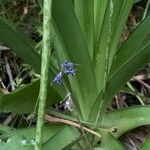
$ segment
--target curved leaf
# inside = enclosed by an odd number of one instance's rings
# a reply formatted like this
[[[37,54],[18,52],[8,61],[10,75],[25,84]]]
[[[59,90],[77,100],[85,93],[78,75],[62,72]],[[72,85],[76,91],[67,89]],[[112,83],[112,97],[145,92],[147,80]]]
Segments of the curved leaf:
[[[123,150],[123,146],[121,144],[113,135],[108,132],[103,132],[102,135],[103,138],[102,139],[100,147],[94,148],[94,150]]]
[[[65,127],[52,137],[46,142],[43,148],[43,150],[49,150],[47,149],[57,150],[61,150],[66,148],[67,146],[67,150],[69,145],[70,145],[80,138],[80,132],[76,129],[69,126],[65,126]]]
[[[118,110],[111,112],[106,113],[103,120],[102,125],[112,128],[113,127],[117,129],[117,132],[114,133],[115,136],[118,137],[122,135],[124,133],[128,131],[137,127],[145,125],[149,125],[150,123],[150,119],[149,115],[150,111],[150,106],[141,106],[137,107],[134,107],[123,109]]]
[[[39,73],[40,73],[40,69],[41,63],[40,65],[41,60],[40,56],[34,49],[34,47],[35,43],[22,32],[18,29],[16,29],[16,28],[12,23],[7,20],[0,17],[0,39],[3,43],[7,44],[10,48],[12,48],[14,52],[16,52],[19,57],[20,57],[33,67],[36,72]]]
[[[150,149],[150,138],[148,138],[142,145],[140,148],[140,150],[146,150]]]
[[[24,128],[26,129],[21,129],[14,132],[11,132],[7,134],[4,134],[2,137],[1,135],[1,140],[0,149],[3,150],[34,150],[35,135],[36,129],[37,128]],[[44,135],[42,140],[43,144],[47,142],[48,140],[54,136],[65,127],[61,126],[63,125],[52,125],[50,126],[44,127],[43,131],[43,135]],[[26,142],[28,143],[24,144],[26,140]]]
[[[34,110],[38,96],[39,92],[39,80],[37,80],[30,84],[20,88],[9,94],[4,95],[1,97],[0,98],[0,111],[8,112],[12,112],[20,114],[25,113],[32,113]],[[54,89],[49,86],[48,89],[48,93],[47,104],[49,105],[53,104],[58,101],[60,100],[60,98],[54,90]]]
[[[19,56],[27,63],[32,66],[35,71],[35,72],[40,74],[40,66],[41,60],[40,55],[36,52],[34,48],[35,44],[33,41],[20,30],[14,26],[11,22],[5,19],[1,18],[0,19],[0,41],[4,42],[6,44]],[[57,92],[62,98],[66,95],[66,90],[61,86],[54,85],[54,87],[50,87],[49,85],[50,91],[50,92],[54,92],[52,93],[52,96],[55,91],[55,95],[54,93],[55,96]],[[12,96],[12,99],[11,97],[10,95],[6,96],[6,95],[2,98],[5,99],[5,98],[10,100],[9,101],[13,106],[13,101],[18,101],[20,105],[22,107],[27,104],[27,102],[15,99],[14,100],[15,96]],[[50,68],[50,79],[49,77],[50,82],[49,83],[54,79],[57,70],[53,65],[51,61]],[[37,97],[37,92],[35,96],[33,96],[34,102],[32,102],[31,103],[30,98],[32,97],[32,94],[28,94],[25,96],[29,96],[31,97],[26,97],[27,101],[29,101],[30,101],[29,103],[30,104],[35,104],[35,97]],[[32,108],[31,107],[33,108],[33,105],[32,105],[28,108],[28,107],[23,110],[28,110]],[[15,109],[14,111],[18,111],[16,110],[15,106],[12,110]],[[5,105],[6,108],[6,104],[10,104],[6,102]],[[32,90],[31,93],[34,93]],[[15,104],[17,103],[15,102],[14,102]],[[10,107],[8,106],[10,110]],[[56,89],[56,91],[55,90],[53,89]],[[19,95],[21,94],[16,94]],[[17,93],[16,91],[15,93]],[[13,95],[15,94],[11,94]]]

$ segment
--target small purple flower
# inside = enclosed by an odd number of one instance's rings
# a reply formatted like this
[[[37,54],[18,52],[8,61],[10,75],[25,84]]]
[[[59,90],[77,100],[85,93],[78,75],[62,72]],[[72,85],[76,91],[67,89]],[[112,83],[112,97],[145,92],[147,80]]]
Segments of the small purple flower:
[[[75,75],[75,71],[74,67],[73,69],[74,65],[73,63],[66,60],[65,60],[63,64],[61,65],[62,67],[63,70],[64,68],[64,72],[68,75]]]
[[[74,66],[74,64],[73,63],[66,60],[65,60],[63,64],[62,65],[61,64],[62,68],[67,69]]]
[[[73,111],[73,107],[72,109],[73,105],[73,101],[71,97],[71,96],[70,94],[67,100],[66,100],[64,108],[70,110],[68,111]]]
[[[73,75],[71,76],[75,75],[76,69],[73,69],[75,68],[73,67],[78,65],[79,67],[79,64],[75,64],[69,61],[65,60],[63,64],[61,64],[61,70],[60,71],[56,76],[52,82],[51,85],[55,82],[59,84],[63,81],[62,80],[63,73],[69,75]]]
[[[66,70],[66,74],[74,76],[72,75],[75,75],[75,70],[73,68],[69,68]]]
[[[54,79],[51,84],[54,84],[52,83],[57,82],[59,85],[61,83],[62,77],[62,72],[59,72]]]

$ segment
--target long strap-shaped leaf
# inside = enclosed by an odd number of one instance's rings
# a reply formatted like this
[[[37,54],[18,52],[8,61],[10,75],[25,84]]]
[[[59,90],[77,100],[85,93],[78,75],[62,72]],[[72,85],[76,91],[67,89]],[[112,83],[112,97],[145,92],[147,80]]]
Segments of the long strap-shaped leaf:
[[[124,26],[126,22],[130,12],[132,5],[133,7],[134,0],[127,1],[113,0],[114,8],[112,23],[112,38],[110,46],[110,52],[109,65],[109,69],[110,69],[114,56],[116,53],[118,49],[117,48],[120,41],[121,34]]]
[[[71,92],[71,94],[73,101],[75,107],[74,107],[76,112],[78,112],[79,117],[82,118],[83,118],[83,111],[84,111],[83,109],[79,107],[80,102],[82,99],[82,95],[80,91],[80,87],[77,79],[76,76],[70,76],[72,77],[68,77],[68,78],[70,85],[68,84],[69,87],[67,87],[67,91]],[[55,37],[54,44],[54,48],[55,48],[57,53],[57,57],[61,65],[61,63],[65,60],[69,60],[69,56],[68,56],[66,47],[65,46],[62,38],[56,26],[55,22],[53,22],[54,35],[56,35]]]
[[[3,18],[0,18],[0,39],[3,43],[7,45],[21,58],[27,63],[30,65],[31,65],[35,72],[40,74],[41,59],[40,55],[36,52],[34,48],[35,44],[31,39],[20,30],[14,26],[11,22]],[[50,70],[51,74],[49,84],[53,80],[57,70],[51,62],[50,66]],[[62,88],[58,86],[53,87],[58,90],[57,91],[63,98],[65,92],[63,91],[66,91]],[[53,88],[52,86],[51,88]]]
[[[145,125],[149,125],[150,123],[150,119],[149,115],[150,111],[150,106],[137,106],[139,107],[134,107],[123,109],[117,110],[112,112],[106,113],[103,121],[102,124],[109,127],[116,127],[116,131],[113,135],[117,137],[121,136],[124,133],[128,131],[137,127]]]
[[[104,19],[104,16],[107,14],[105,14],[107,6],[108,0],[94,0],[94,55],[96,55],[98,47],[99,47],[99,39],[101,32]]]
[[[11,112],[19,114],[26,113],[33,113],[37,100],[39,89],[39,80],[33,82],[32,83],[20,88],[9,94],[3,95],[0,98],[0,112]],[[59,100],[61,100],[61,99],[58,95],[54,89],[49,86],[48,89],[47,105],[51,105],[55,103]]]
[[[113,0],[107,1],[106,11],[104,6],[104,8],[101,8],[105,10],[104,20],[101,24],[101,29],[96,29],[100,31],[97,43],[95,43],[95,47],[96,46],[94,59],[95,61],[95,68],[96,78],[98,90],[100,92],[105,86],[105,81],[107,77],[106,77],[110,68],[113,58],[116,52],[120,37],[121,33],[125,23],[128,16],[133,3],[133,0],[127,1]],[[101,11],[102,15],[103,18],[103,11]],[[99,21],[99,18],[95,18],[98,19]],[[104,3],[103,1],[102,5]],[[98,4],[101,5],[101,4],[102,3]],[[100,21],[102,21],[101,18]]]
[[[55,150],[70,149],[68,148],[72,147],[72,145],[74,142],[80,138],[80,133],[77,129],[67,126],[63,126],[65,127],[61,130],[47,141],[44,146],[43,149],[44,150],[50,149]],[[70,144],[71,146],[69,146]]]
[[[113,62],[112,67],[110,72],[110,76],[108,81],[107,95],[106,99],[113,97],[114,95],[138,70],[145,65],[150,61],[150,32],[149,28],[150,24],[150,17],[149,17],[142,23],[130,37],[120,49],[116,56],[114,61]]]
[[[75,13],[76,13],[80,26],[82,30],[82,32],[86,41],[87,46],[90,53],[91,58],[93,61],[93,57],[94,43],[94,4],[93,0],[89,0],[88,2],[85,0],[74,0]]]
[[[15,52],[16,52],[19,57],[20,57],[34,68],[35,72],[40,73],[40,64],[41,60],[40,56],[34,49],[34,47],[35,43],[23,33],[18,29],[9,21],[3,18],[0,18],[0,39],[3,43],[7,45]]]
[[[123,146],[121,144],[111,133],[107,132],[103,132],[102,135],[102,140],[100,146],[96,148],[93,149],[95,150],[123,150]]]
[[[102,94],[99,94],[92,111],[93,114],[92,117],[90,118],[94,117],[93,115],[99,113],[102,118],[104,112],[106,109],[106,108],[111,101],[114,96],[129,79],[142,67],[147,64],[150,60],[150,32],[149,28],[150,24],[150,17],[149,17],[142,23],[130,37],[122,47],[117,54],[115,59],[112,65],[112,69],[110,74],[109,81],[108,79],[106,90],[105,97],[102,98]],[[100,107],[102,108],[100,113],[99,111],[98,111]]]
[[[35,134],[36,128],[32,127],[30,128],[26,128],[18,130],[10,131],[9,133],[3,134],[3,136],[8,138],[9,140],[9,142],[4,142],[0,144],[0,149],[3,150],[34,150],[35,136]],[[57,135],[60,132],[66,128],[68,128],[63,125],[52,125],[44,127],[43,132],[44,136],[43,137],[42,143],[44,144],[45,143],[50,139]],[[3,141],[3,137],[1,137],[2,142]],[[6,138],[5,139],[6,141]]]
[[[77,18],[74,12],[73,6],[71,0],[62,0],[64,1],[59,0],[55,0],[53,4],[53,18],[55,22],[60,35],[63,41],[63,43],[67,51],[68,52],[64,51],[71,61],[73,62],[82,65],[77,68],[77,70],[76,77],[80,88],[79,90],[75,83],[74,86],[74,90],[78,91],[82,97],[83,98],[77,99],[77,100],[81,109],[82,110],[84,119],[87,119],[89,115],[89,109],[90,111],[92,104],[93,106],[93,99],[96,95],[97,92],[96,87],[95,78],[93,70],[93,67],[89,52],[85,41],[81,31],[80,28]]]

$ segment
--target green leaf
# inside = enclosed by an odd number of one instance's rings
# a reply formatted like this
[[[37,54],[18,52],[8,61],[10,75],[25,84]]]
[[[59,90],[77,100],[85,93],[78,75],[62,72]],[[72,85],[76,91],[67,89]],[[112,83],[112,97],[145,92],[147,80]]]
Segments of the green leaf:
[[[120,49],[116,55],[112,65],[108,82],[107,90],[106,91],[107,94],[106,99],[112,100],[111,99],[116,93],[139,69],[148,63],[149,63],[150,59],[150,33],[149,29],[150,23],[150,17],[149,17],[138,27]]]
[[[88,2],[85,0],[75,0],[74,3],[75,12],[77,16],[82,32],[86,41],[87,46],[90,53],[91,58],[93,61],[94,39],[94,4],[93,0],[89,0]]]
[[[121,144],[111,133],[107,132],[103,132],[102,135],[102,139],[100,147],[94,148],[94,150],[123,150],[123,146]]]
[[[70,148],[67,146],[72,145],[72,143],[79,139],[80,137],[80,132],[76,129],[69,126],[65,126],[65,127],[52,137],[50,138],[49,139],[46,143],[43,148],[43,150],[49,150],[47,149],[58,150],[66,149]]]
[[[112,1],[114,5],[114,11],[112,21],[112,37],[110,47],[109,69],[110,69],[112,62],[114,58],[114,56],[116,53],[118,49],[118,45],[120,42],[120,38],[123,31],[123,29],[127,20],[132,7],[134,2],[134,0],[126,1],[114,0]]]
[[[1,18],[0,19],[0,40],[6,44],[19,56],[27,63],[32,66],[35,71],[35,72],[40,74],[40,66],[41,60],[40,55],[36,52],[34,48],[35,44],[32,40],[21,31],[17,28],[9,21],[5,19]],[[57,92],[63,98],[66,94],[66,93],[65,89],[61,86],[54,85],[54,87],[50,87],[49,85],[49,88],[53,88],[49,91]],[[55,75],[58,71],[51,62],[50,67],[50,73],[49,84],[54,79]],[[14,100],[15,99],[11,99],[10,94],[9,96],[9,100],[12,104]],[[26,100],[27,98],[29,102],[31,97],[31,95],[29,95],[30,97],[26,97]],[[33,95],[33,99],[35,99],[36,96],[37,98],[37,95],[35,95],[35,98]],[[35,102],[36,101],[32,102],[30,103],[33,104],[34,104]],[[21,106],[21,99],[19,103]],[[31,105],[29,108],[30,109],[31,107],[32,106],[33,108],[33,105]],[[6,95],[3,97],[7,97]],[[22,103],[22,107],[24,107],[23,105]],[[56,91],[54,90],[55,88],[56,90]],[[24,108],[27,109],[28,109],[28,108]],[[16,99],[15,100],[16,102]]]
[[[150,138],[148,138],[142,145],[140,148],[140,150],[146,150],[150,149]]]
[[[6,44],[11,48],[12,48],[14,52],[16,52],[18,56],[22,58],[24,60],[34,68],[35,72],[40,73],[40,63],[41,61],[40,56],[34,49],[34,47],[35,43],[22,32],[18,29],[16,29],[16,28],[12,23],[7,20],[0,17],[0,31],[1,37],[0,35],[0,40]]]
[[[80,89],[78,81],[76,77],[77,76],[70,76],[72,77],[68,77],[69,82],[71,84],[68,84],[68,81],[67,83],[65,79],[64,82],[64,83],[67,88],[69,92],[73,91],[72,98],[73,98],[75,103],[74,103],[76,110],[74,111],[77,111],[81,119],[82,118],[83,118],[82,110],[76,105],[78,104],[78,106],[80,102],[78,103],[77,103],[78,100],[82,100],[82,96],[79,89]],[[57,53],[57,57],[59,61],[60,65],[61,64],[65,61],[63,60],[69,60],[69,56],[68,56],[66,47],[65,46],[62,38],[56,26],[55,22],[53,22],[53,29],[55,33],[58,36],[54,36],[56,37],[54,43],[54,48],[55,48]]]
[[[14,128],[1,124],[0,125],[0,132],[1,134],[8,133],[15,130]]]
[[[0,149],[3,150],[19,150],[17,149],[22,150],[34,150],[34,145],[31,144],[32,141],[35,142],[35,136],[36,128],[24,128],[26,129],[21,129],[14,132],[10,132],[9,134],[3,134],[5,135],[1,136],[1,140]],[[48,140],[54,136],[65,127],[61,126],[63,125],[52,125],[50,126],[44,127],[43,131],[43,135],[44,135],[42,140],[43,144],[47,142]],[[24,145],[23,146],[23,142],[24,140],[28,142],[28,144]]]
[[[149,63],[150,59],[150,41],[149,43],[150,37],[150,32],[149,28],[150,24],[150,17],[149,17],[138,27],[120,49],[116,55],[112,65],[109,77],[106,88],[105,95],[102,95],[102,93],[99,94],[96,101],[91,113],[91,117],[89,117],[95,119],[96,114],[100,114],[97,120],[101,120],[106,109],[108,105],[112,100],[112,99],[115,95],[138,70],[148,63]]]
[[[93,68],[93,67],[88,49],[84,38],[80,29],[80,27],[76,16],[73,8],[72,1],[70,0],[65,0],[61,1],[59,0],[55,0],[53,3],[53,18],[56,24],[57,29],[61,38],[66,49],[67,50],[63,52],[68,56],[69,60],[77,64],[78,64],[82,65],[77,67],[77,72],[75,78],[77,79],[77,83],[73,82],[75,83],[71,86],[73,92],[82,112],[84,118],[86,121],[89,115],[89,109],[90,111],[92,104],[93,106],[93,101],[96,96],[97,93],[94,73]]]
[[[94,55],[96,55],[97,50],[99,46],[99,39],[101,35],[100,36],[101,32],[103,23],[106,10],[107,6],[108,0],[94,0]]]
[[[122,31],[128,16],[134,0],[126,1],[115,0],[111,0],[107,2],[107,6],[103,1],[102,5],[104,4],[105,8],[101,8],[105,10],[105,12],[104,19],[100,27],[101,27],[97,43],[95,43],[96,48],[97,47],[95,51],[95,68],[96,78],[98,90],[99,92],[104,88],[108,73],[109,72],[112,61],[117,50],[117,48],[120,38]],[[102,12],[102,18],[103,16],[103,10]],[[101,5],[101,3],[98,4]],[[106,11],[105,9],[106,6]]]
[[[32,113],[35,107],[37,100],[39,92],[39,80],[37,80],[30,84],[20,88],[9,94],[3,95],[0,99],[0,111],[8,112],[12,112],[20,114],[23,113]],[[60,100],[60,98],[54,90],[54,89],[49,86],[48,88],[48,92],[47,105],[51,105]]]
[[[124,109],[116,110],[112,112],[109,112],[105,114],[104,119],[102,123],[102,125],[109,127],[107,128],[111,128],[113,127],[117,129],[117,133],[116,131],[113,135],[117,137],[121,136],[124,133],[128,131],[137,127],[145,125],[149,125],[150,123],[150,119],[149,115],[150,111],[150,106],[140,106],[136,107],[133,107]]]

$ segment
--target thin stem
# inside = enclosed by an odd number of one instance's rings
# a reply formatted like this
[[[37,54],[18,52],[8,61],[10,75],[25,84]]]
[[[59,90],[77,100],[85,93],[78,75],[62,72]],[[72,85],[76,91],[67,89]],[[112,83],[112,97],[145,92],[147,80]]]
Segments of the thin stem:
[[[62,123],[73,126],[74,127],[81,129],[81,125],[79,123],[71,121],[72,120],[68,120],[56,117],[45,114],[45,120],[49,122],[56,123]],[[101,138],[101,135],[97,132],[87,127],[83,126],[82,125],[82,129],[89,133],[90,133],[100,138]]]
[[[147,14],[148,9],[150,4],[150,0],[148,0],[146,6],[145,10],[143,14],[142,20],[144,20]]]
[[[130,82],[127,82],[127,86],[134,92],[136,92],[136,91]],[[137,98],[141,104],[142,105],[144,106],[145,105],[143,101],[140,96],[136,95]]]
[[[43,15],[43,41],[42,54],[41,71],[40,89],[39,96],[39,102],[38,115],[37,126],[36,135],[36,139],[35,150],[41,150],[42,148],[42,132],[44,124],[44,117],[46,101],[47,94],[48,76],[48,71],[49,63],[51,48],[51,14],[52,0],[44,0]]]

